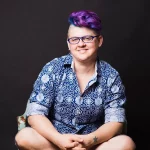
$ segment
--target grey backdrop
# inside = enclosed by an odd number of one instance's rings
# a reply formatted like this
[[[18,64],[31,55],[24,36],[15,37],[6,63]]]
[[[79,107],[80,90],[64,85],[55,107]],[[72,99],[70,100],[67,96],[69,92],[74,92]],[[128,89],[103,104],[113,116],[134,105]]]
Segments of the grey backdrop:
[[[17,132],[17,126],[16,117],[24,112],[27,100],[32,90],[32,86],[38,74],[46,63],[54,58],[68,53],[66,42],[66,35],[68,27],[67,19],[69,14],[73,11],[84,9],[94,10],[101,17],[103,28],[102,33],[104,37],[104,42],[102,48],[100,48],[99,53],[100,58],[108,62],[119,71],[126,89],[127,103],[128,135],[130,135],[136,143],[138,149],[149,149],[148,138],[145,136],[150,134],[149,126],[150,128],[149,118],[150,110],[149,106],[150,102],[149,94],[150,74],[150,61],[149,52],[150,48],[149,44],[150,24],[150,11],[148,7],[149,3],[149,0],[127,0],[123,1],[117,0],[77,0],[73,1],[69,0],[61,1],[63,0],[46,0],[40,1],[38,0],[22,1],[1,0],[0,3],[0,79],[0,107],[0,114],[1,120],[0,124],[1,134],[1,142],[0,149],[5,150],[16,150],[14,143],[14,137]]]

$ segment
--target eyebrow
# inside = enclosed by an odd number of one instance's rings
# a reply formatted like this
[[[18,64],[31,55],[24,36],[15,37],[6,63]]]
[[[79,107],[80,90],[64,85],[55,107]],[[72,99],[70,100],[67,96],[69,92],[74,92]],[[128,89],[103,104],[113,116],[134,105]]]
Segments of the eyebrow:
[[[70,38],[81,38],[81,37],[86,37],[86,36],[95,36],[96,35],[72,36],[72,37],[70,37]],[[69,37],[68,38],[69,38]]]

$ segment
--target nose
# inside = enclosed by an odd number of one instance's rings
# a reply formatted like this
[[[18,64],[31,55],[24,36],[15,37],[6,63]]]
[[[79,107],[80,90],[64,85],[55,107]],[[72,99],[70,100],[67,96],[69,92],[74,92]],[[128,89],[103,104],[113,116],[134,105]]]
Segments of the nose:
[[[82,40],[81,38],[78,44],[78,46],[85,46],[85,44]]]

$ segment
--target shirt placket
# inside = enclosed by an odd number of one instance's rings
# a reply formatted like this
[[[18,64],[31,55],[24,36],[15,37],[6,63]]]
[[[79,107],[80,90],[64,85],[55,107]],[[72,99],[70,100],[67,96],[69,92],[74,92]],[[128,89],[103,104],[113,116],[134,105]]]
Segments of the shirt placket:
[[[79,104],[77,108],[76,107],[75,118],[75,125],[77,129],[78,127],[78,122],[79,124],[78,120],[81,114],[81,105],[83,100],[82,95],[80,95],[79,100]]]
[[[75,123],[74,121],[76,129],[79,129],[79,121],[78,121],[80,116],[82,112],[81,111],[81,105],[83,102],[83,94],[84,96],[86,89],[87,91],[89,87],[96,82],[97,78],[97,74],[95,75],[94,76],[89,82],[86,87],[84,92],[82,94],[80,91],[79,85],[75,72],[74,75],[77,85],[79,94],[79,102],[78,100],[79,103],[76,109],[75,114]]]

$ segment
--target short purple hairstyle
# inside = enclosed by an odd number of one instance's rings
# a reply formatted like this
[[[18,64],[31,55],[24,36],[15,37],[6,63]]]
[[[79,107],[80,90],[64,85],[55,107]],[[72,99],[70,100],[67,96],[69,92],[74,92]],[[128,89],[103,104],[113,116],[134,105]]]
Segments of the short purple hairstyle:
[[[80,11],[73,12],[69,15],[68,22],[71,24],[69,25],[74,25],[80,27],[86,27],[91,29],[95,31],[96,33],[100,34],[102,28],[101,25],[101,21],[98,15],[94,12],[87,10],[82,10]]]

